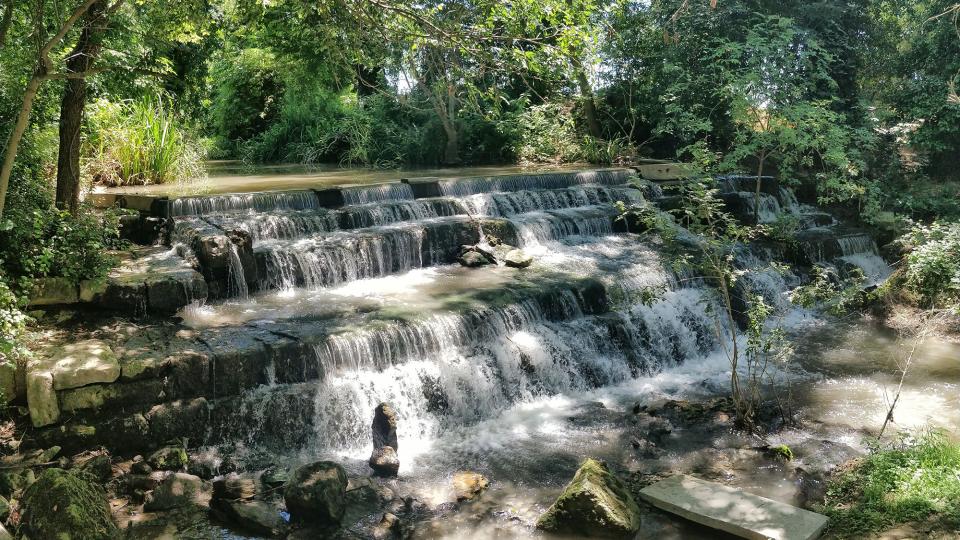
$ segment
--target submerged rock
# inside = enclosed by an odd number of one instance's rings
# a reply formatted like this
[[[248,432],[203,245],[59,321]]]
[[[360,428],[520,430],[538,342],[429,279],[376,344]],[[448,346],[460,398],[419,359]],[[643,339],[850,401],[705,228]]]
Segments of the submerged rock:
[[[461,472],[455,474],[453,478],[453,488],[458,502],[471,500],[480,495],[489,486],[489,482],[487,478],[480,474],[472,472]]]
[[[601,462],[588,458],[577,471],[572,481],[565,487],[564,491],[549,509],[537,521],[537,528],[544,531],[593,537],[621,538],[633,535],[640,528],[640,511],[625,485]]]
[[[112,519],[106,493],[89,475],[81,472],[67,471],[60,469],[48,469],[25,491],[22,506],[21,529],[26,537],[40,539],[83,540],[97,540],[111,537],[117,533],[117,529]]]
[[[384,540],[394,538],[399,538],[401,535],[401,523],[398,517],[391,513],[387,512],[382,517],[379,523],[371,530],[371,536],[376,540]]]
[[[173,473],[166,477],[150,495],[144,506],[144,510],[151,511],[167,510],[202,503],[202,496],[204,489],[204,484],[202,478],[184,473]]]
[[[478,252],[474,251],[468,251],[458,256],[457,260],[462,266],[472,268],[492,264],[485,256]]]
[[[322,461],[303,466],[295,470],[284,491],[284,500],[293,520],[321,525],[339,525],[345,510],[345,497],[348,480],[345,470],[339,464],[328,461]]]
[[[216,499],[252,499],[256,494],[257,490],[256,481],[252,478],[246,477],[233,473],[213,482],[213,497]]]

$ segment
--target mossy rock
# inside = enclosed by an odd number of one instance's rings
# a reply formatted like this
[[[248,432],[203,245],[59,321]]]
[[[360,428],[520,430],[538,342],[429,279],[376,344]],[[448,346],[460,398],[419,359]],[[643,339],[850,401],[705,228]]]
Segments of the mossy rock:
[[[156,470],[167,470],[176,471],[185,470],[188,464],[189,460],[188,454],[184,448],[180,446],[171,446],[162,448],[155,452],[148,458],[147,463]]]
[[[293,520],[325,526],[339,526],[345,511],[346,490],[348,481],[345,470],[339,464],[328,461],[322,461],[303,466],[294,471],[284,491],[284,500]]]
[[[24,512],[21,519],[22,530],[26,537],[39,539],[64,540],[100,540],[114,537],[118,531],[112,520],[107,495],[101,486],[88,474],[76,471],[67,471],[55,468],[44,471],[32,485],[25,490],[23,501]]]
[[[612,474],[604,463],[588,458],[580,467],[574,477],[551,507],[540,517],[536,525],[538,529],[550,532],[589,537],[622,538],[632,536],[640,528],[640,510],[626,487],[617,477]]]

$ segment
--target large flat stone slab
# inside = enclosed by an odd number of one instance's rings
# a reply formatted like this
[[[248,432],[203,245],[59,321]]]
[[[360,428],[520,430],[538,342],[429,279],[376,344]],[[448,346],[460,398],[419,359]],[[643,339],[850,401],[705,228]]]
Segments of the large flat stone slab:
[[[109,345],[99,340],[91,339],[69,344],[54,350],[50,356],[50,371],[53,377],[54,389],[59,390],[77,388],[96,383],[112,383],[120,377],[120,366]]]
[[[652,505],[690,520],[740,537],[756,540],[811,540],[819,537],[827,523],[828,518],[822,515],[745,492],[734,488],[684,475],[677,475],[647,487],[640,491],[641,497]]]

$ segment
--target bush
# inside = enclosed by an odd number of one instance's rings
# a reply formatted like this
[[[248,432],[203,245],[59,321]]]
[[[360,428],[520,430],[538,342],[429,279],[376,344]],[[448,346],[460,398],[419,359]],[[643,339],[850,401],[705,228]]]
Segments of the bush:
[[[906,237],[906,243],[912,246],[912,250],[906,258],[906,269],[905,273],[907,286],[920,297],[922,303],[927,307],[957,307],[960,302],[960,223],[935,222],[930,225],[916,225]]]
[[[122,104],[100,101],[94,107],[91,115],[92,135],[88,141],[89,151],[92,157],[86,164],[87,172],[94,183],[111,186],[156,184],[197,179],[205,176],[202,162],[205,157],[202,144],[194,139],[174,112],[172,104],[158,96]]]
[[[512,152],[520,163],[561,163],[578,161],[584,159],[583,151],[578,143],[579,139],[571,107],[565,103],[553,102],[529,106],[521,102],[519,111],[508,114],[502,128],[510,142]]]
[[[840,538],[859,537],[904,523],[937,520],[948,530],[955,530],[960,524],[960,444],[950,441],[943,431],[929,431],[916,437],[902,436],[898,442],[889,448],[875,448],[868,456],[830,483],[822,511],[830,518],[829,529]]]

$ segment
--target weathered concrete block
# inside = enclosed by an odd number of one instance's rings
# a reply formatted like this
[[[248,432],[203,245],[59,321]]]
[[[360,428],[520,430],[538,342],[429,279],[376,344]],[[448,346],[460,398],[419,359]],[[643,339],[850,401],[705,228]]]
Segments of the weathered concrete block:
[[[59,420],[60,414],[58,398],[54,388],[54,378],[50,372],[41,370],[31,370],[26,374],[27,397],[28,408],[32,422],[35,427],[41,427],[53,424]]]
[[[110,383],[116,381],[120,375],[120,369],[118,361],[108,345],[100,340],[86,340],[55,349],[50,355],[51,366],[50,370],[54,380],[54,386],[56,390],[62,390],[80,387],[97,383]]]
[[[126,383],[98,384],[62,391],[59,396],[60,407],[63,412],[75,412],[80,410],[97,409],[105,407],[113,409],[130,405],[143,404],[153,404],[164,400],[165,396],[164,387],[164,381],[156,379]]]
[[[96,302],[106,292],[108,285],[107,280],[82,280],[79,285],[79,299],[83,302]]]
[[[32,292],[31,290],[29,305],[34,306],[71,304],[79,302],[78,288],[77,284],[67,278],[57,277],[49,277],[36,279]]]

